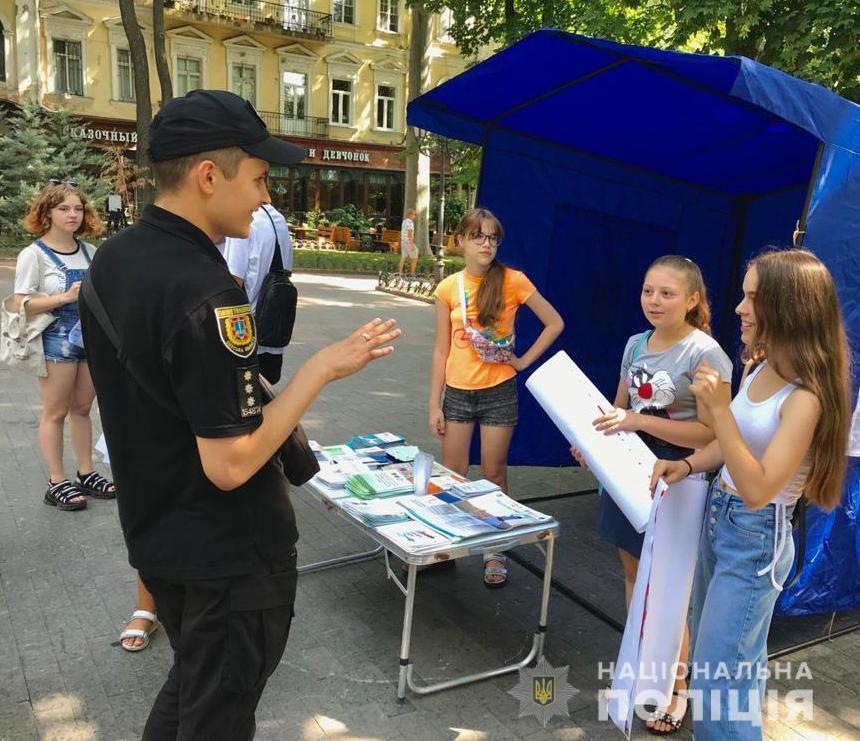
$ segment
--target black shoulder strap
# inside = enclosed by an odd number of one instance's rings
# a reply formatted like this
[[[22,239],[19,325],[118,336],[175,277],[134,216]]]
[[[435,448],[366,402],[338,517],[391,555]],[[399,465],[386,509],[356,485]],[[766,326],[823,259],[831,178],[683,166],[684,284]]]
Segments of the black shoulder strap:
[[[264,205],[260,207],[266,214],[270,221],[272,226],[275,238],[275,248],[272,260],[269,267],[269,272],[276,270],[280,271],[284,269],[279,241],[277,234],[277,230],[273,218]]]
[[[92,282],[91,274],[87,272],[82,281],[81,290],[85,303],[117,352],[117,358],[121,364],[144,391],[148,395],[164,409],[174,415],[179,414],[176,405],[151,386],[146,378],[127,357],[121,346],[115,327],[110,319]]]

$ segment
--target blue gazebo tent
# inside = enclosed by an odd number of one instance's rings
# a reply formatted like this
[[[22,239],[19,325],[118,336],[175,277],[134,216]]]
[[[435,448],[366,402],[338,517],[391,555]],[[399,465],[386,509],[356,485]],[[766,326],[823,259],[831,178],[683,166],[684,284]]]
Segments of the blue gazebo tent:
[[[713,334],[731,354],[739,346],[735,313],[745,261],[767,244],[788,245],[797,221],[806,232],[804,244],[826,262],[836,278],[855,355],[860,322],[860,107],[828,91],[743,57],[715,57],[637,47],[543,29],[414,100],[407,110],[410,125],[484,146],[478,202],[499,214],[507,233],[499,258],[525,271],[563,315],[567,326],[557,345],[567,351],[611,399],[618,381],[620,355],[628,335],[647,327],[637,300],[644,270],[655,257],[669,252],[687,255],[702,267],[713,304]],[[805,569],[799,582],[781,598],[779,609],[788,614],[809,614],[860,607],[860,537],[856,515],[860,498],[860,465],[852,459],[843,505],[832,514],[810,511]],[[568,465],[567,444],[523,388],[519,423],[509,458],[513,465]],[[540,329],[527,311],[517,325],[518,341],[527,344]]]

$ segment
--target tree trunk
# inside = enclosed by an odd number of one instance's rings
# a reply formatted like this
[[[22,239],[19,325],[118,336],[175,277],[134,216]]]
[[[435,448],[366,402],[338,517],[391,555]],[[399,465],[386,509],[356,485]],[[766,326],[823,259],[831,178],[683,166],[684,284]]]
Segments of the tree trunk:
[[[161,93],[160,107],[173,98],[170,71],[166,56],[164,26],[164,0],[153,0],[153,21],[154,53],[157,73],[160,85]]]
[[[509,46],[518,40],[518,36],[516,26],[517,17],[514,0],[504,0],[504,16],[505,38],[505,46]]]
[[[149,71],[144,38],[136,16],[134,0],[119,0],[121,18],[128,42],[134,77],[136,104],[136,131],[137,135],[136,154],[136,162],[141,176],[146,182],[137,192],[138,209],[152,202],[154,195],[154,188],[151,176],[149,153],[149,125],[152,118],[152,109],[150,95]]]
[[[420,151],[418,144],[418,135],[415,127],[407,126],[405,141],[407,154],[404,211],[411,207],[415,207],[417,214],[415,224],[415,241],[420,254],[425,255],[431,254],[429,238],[430,166],[429,155]],[[411,6],[411,25],[409,55],[408,86],[408,97],[410,101],[417,97],[427,88],[429,76],[428,51],[430,16],[420,1]]]

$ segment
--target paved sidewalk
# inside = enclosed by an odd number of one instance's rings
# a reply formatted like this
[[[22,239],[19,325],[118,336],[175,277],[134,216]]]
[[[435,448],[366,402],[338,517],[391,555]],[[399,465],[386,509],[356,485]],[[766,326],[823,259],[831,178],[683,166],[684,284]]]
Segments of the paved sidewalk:
[[[134,573],[129,568],[113,502],[91,501],[84,512],[64,513],[42,505],[45,471],[38,452],[37,426],[40,407],[33,380],[0,367],[0,741],[136,739],[170,662],[166,635],[157,632],[150,649],[133,655],[112,644],[133,608]],[[519,718],[519,702],[507,692],[518,684],[515,674],[398,704],[395,695],[403,601],[378,560],[300,577],[293,630],[281,665],[269,683],[258,712],[258,739],[621,739],[612,726],[598,720],[598,692],[607,679],[598,675],[598,663],[615,659],[620,634],[555,590],[551,596],[547,659],[553,667],[569,666],[569,680],[579,691],[569,703],[570,718],[554,717],[545,730],[533,716]],[[285,378],[313,352],[373,316],[396,316],[406,331],[395,353],[356,377],[331,385],[304,420],[309,435],[323,442],[341,442],[357,432],[392,430],[438,455],[439,447],[426,430],[426,396],[433,327],[432,306],[372,291],[373,280],[296,275],[301,298],[296,331],[285,364]],[[501,591],[481,588],[478,558],[459,561],[455,570],[420,576],[412,654],[420,680],[431,682],[517,660],[526,653],[536,621],[540,580],[514,563],[509,586]],[[782,720],[766,725],[767,739],[860,738],[860,634],[852,634],[795,654],[782,661],[807,662],[812,679],[774,681],[768,686],[782,690],[814,688],[815,718],[789,721],[782,705]],[[556,576],[618,620],[623,618],[623,585],[613,552],[595,536],[595,495],[542,502],[540,508],[560,518],[563,528],[557,551]],[[369,542],[343,521],[324,513],[306,491],[293,492],[301,536],[299,551],[302,563],[367,548]],[[588,489],[593,485],[587,473],[566,469],[513,469],[512,494],[519,498]],[[0,265],[0,297],[11,292],[12,271]],[[518,554],[541,565],[536,549],[524,548]],[[651,738],[638,727],[635,738]],[[677,738],[690,738],[688,725]]]

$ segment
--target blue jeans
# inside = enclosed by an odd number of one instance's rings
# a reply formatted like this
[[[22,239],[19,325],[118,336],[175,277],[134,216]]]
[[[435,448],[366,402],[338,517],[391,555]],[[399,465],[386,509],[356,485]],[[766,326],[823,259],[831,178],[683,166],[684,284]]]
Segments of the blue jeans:
[[[772,584],[770,566],[774,560],[777,511],[782,519],[777,535],[785,534],[785,544],[773,567],[773,578],[780,586],[788,576],[794,557],[790,520],[793,507],[778,507],[772,504],[755,511],[747,509],[739,497],[721,488],[718,479],[712,483],[707,503],[692,597],[691,643],[693,647],[691,692],[694,703],[701,701],[701,717],[694,716],[694,736],[697,741],[759,741],[762,737],[761,710],[765,687],[764,673],[767,669],[767,637],[779,591]]]

